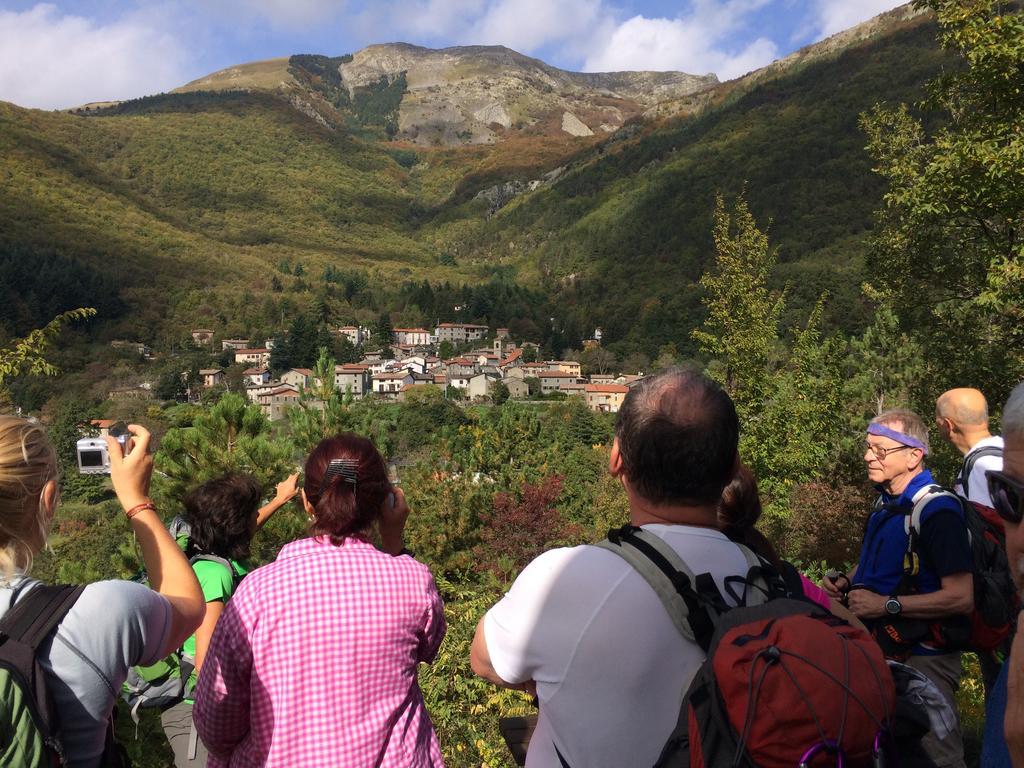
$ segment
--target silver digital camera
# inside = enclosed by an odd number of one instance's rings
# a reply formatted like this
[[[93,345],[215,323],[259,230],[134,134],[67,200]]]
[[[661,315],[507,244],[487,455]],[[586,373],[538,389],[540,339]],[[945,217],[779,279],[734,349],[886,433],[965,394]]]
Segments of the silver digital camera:
[[[110,474],[110,469],[109,453],[106,441],[100,437],[88,437],[77,440],[77,459],[80,474]],[[122,448],[126,447],[130,436],[127,427],[124,422],[119,421],[109,428],[109,433],[121,444]]]

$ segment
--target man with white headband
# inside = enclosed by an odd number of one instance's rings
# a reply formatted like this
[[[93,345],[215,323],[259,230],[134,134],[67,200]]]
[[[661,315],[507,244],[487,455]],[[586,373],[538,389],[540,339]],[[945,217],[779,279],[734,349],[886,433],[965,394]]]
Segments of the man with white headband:
[[[907,524],[917,500],[922,499],[936,482],[923,463],[929,451],[927,427],[920,417],[908,410],[890,410],[873,419],[867,429],[864,457],[868,478],[881,494],[867,523],[858,565],[848,574],[825,579],[822,586],[836,599],[848,600],[849,608],[871,628],[887,656],[906,662],[933,681],[956,712],[955,694],[962,673],[960,653],[946,650],[945,644],[965,641],[970,632],[969,616],[973,608],[972,554],[962,510],[956,499],[941,494],[922,507],[914,547],[909,546],[911,533]],[[963,746],[958,721],[944,739],[930,732],[921,743],[937,766],[964,767]]]

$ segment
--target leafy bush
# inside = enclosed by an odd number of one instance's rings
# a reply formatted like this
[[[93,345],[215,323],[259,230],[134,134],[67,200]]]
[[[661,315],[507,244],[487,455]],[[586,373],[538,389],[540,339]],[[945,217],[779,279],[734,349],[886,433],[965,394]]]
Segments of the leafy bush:
[[[790,514],[783,536],[781,551],[788,557],[807,563],[824,561],[833,567],[842,568],[857,559],[863,537],[865,521],[872,508],[873,497],[861,487],[820,482],[803,483],[794,489],[790,498]]]

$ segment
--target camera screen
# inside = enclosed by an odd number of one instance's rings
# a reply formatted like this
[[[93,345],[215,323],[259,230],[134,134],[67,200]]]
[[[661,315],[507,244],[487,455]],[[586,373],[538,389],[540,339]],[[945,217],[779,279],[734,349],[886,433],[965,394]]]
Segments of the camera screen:
[[[103,458],[102,451],[98,450],[83,450],[79,452],[80,460],[80,464],[83,468],[92,467],[103,467]]]

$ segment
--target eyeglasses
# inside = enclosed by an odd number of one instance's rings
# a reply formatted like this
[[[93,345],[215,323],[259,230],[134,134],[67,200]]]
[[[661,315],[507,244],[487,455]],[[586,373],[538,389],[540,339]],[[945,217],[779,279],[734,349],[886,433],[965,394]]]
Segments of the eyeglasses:
[[[865,450],[870,452],[878,459],[883,460],[891,453],[906,449],[913,449],[913,446],[903,445],[887,448],[880,445],[867,442],[865,445]]]
[[[994,508],[1001,518],[1012,524],[1019,524],[1024,516],[1024,483],[1012,477],[1001,471],[989,470],[986,473],[990,495]]]

